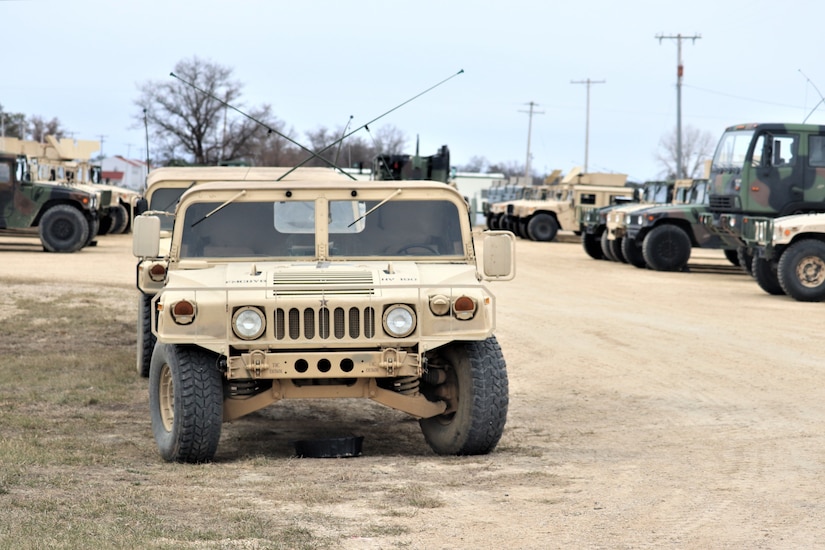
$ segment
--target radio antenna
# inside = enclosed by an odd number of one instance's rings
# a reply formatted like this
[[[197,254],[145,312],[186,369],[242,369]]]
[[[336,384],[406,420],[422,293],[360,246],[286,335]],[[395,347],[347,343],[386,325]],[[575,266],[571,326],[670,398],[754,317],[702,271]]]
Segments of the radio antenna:
[[[317,154],[320,154],[337,145],[345,139],[362,129],[366,128],[371,124],[421,96],[438,87],[455,77],[464,73],[463,68],[457,72],[434,85],[419,93],[407,100],[392,108],[348,133],[346,133],[336,141],[318,151]],[[294,167],[283,174],[277,180],[281,180],[311,160],[311,157],[299,163]]]
[[[148,126],[147,109],[143,108],[143,114],[145,131],[146,151],[146,176],[144,184],[144,191],[146,191],[148,187],[148,174],[151,169],[150,165],[149,142]]]
[[[339,146],[336,152],[334,163],[337,165],[343,142],[339,142]],[[342,132],[342,135],[345,134],[353,118],[351,114]]]
[[[355,181],[355,177],[344,171],[332,162],[309,149],[288,136],[235,107],[211,93],[199,87],[192,83],[182,79],[173,72],[170,72],[170,76],[211,98],[217,101],[226,107],[233,110],[252,121],[267,129],[268,133],[274,133],[312,155],[305,162],[314,157],[322,161],[331,167],[340,171]],[[321,152],[325,151],[328,148],[324,148]]]
[[[819,95],[821,99],[813,108],[807,116],[803,120],[803,125],[810,117],[818,108],[821,104],[825,103],[825,97],[819,90],[813,82],[805,74],[801,69],[798,69],[799,72],[816,91]]]

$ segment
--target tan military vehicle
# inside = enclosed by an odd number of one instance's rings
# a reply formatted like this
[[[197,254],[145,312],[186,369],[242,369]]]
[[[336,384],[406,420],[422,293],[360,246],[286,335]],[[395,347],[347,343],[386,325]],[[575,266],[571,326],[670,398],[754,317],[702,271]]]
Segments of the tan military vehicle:
[[[151,329],[156,339],[148,375],[153,434],[164,460],[198,462],[210,460],[216,453],[222,422],[233,420],[286,398],[367,398],[417,417],[426,441],[439,454],[480,454],[490,452],[499,441],[506,419],[508,399],[506,365],[495,335],[495,296],[479,281],[511,279],[514,275],[514,239],[509,232],[479,232],[474,243],[466,202],[455,189],[433,181],[353,181],[328,169],[299,169],[279,179],[239,181],[239,177],[191,186],[179,197],[167,255],[160,255],[161,217],[148,212],[135,219],[133,251],[143,265],[157,261],[165,273],[152,299]]]
[[[507,210],[508,227],[523,228],[520,232],[535,241],[553,241],[559,230],[572,231],[579,234],[581,230],[582,208],[596,208],[612,204],[618,201],[628,201],[633,199],[633,189],[625,186],[628,177],[623,174],[582,173],[573,169],[562,180],[558,187],[561,191],[561,196],[549,196],[542,200],[523,201]]]

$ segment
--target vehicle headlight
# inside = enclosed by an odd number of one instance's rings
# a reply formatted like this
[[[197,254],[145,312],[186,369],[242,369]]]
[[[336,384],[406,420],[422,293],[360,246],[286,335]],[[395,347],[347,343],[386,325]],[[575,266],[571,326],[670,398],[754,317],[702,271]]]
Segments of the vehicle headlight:
[[[248,340],[252,340],[258,338],[263,334],[265,327],[264,317],[262,313],[258,308],[247,306],[237,309],[233,316],[232,323],[234,333],[240,338]]]
[[[175,323],[181,325],[188,325],[192,323],[197,313],[197,308],[194,302],[185,299],[175,302],[171,307],[171,314]]]
[[[388,307],[385,311],[383,317],[383,325],[386,332],[391,336],[400,338],[405,337],[412,333],[415,328],[415,313],[408,305],[398,304]]]

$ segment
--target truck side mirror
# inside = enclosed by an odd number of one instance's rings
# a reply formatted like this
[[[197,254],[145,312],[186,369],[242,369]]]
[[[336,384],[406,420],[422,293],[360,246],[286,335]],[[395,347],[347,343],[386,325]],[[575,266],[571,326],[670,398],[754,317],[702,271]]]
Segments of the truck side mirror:
[[[133,255],[140,258],[157,258],[159,254],[160,228],[160,219],[156,216],[141,215],[136,217],[133,224]]]
[[[511,232],[507,231],[487,231],[482,234],[482,255],[483,261],[482,278],[489,280],[512,280],[515,276],[515,238]]]

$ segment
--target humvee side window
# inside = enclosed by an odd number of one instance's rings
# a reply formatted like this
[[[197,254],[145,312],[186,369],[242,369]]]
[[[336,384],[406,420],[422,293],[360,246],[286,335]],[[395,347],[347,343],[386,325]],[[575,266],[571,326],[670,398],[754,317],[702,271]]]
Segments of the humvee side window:
[[[594,205],[596,202],[596,198],[595,194],[582,194],[580,200],[580,204],[585,205]]]
[[[152,194],[151,203],[148,210],[165,211],[174,214],[179,198],[187,188],[180,187],[178,188],[163,188],[159,189]],[[174,218],[170,216],[159,216],[161,223],[161,230],[171,231],[173,227]]]
[[[811,135],[809,138],[808,150],[809,148],[809,165],[813,167],[825,167],[825,135]]]

